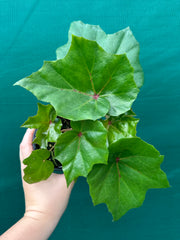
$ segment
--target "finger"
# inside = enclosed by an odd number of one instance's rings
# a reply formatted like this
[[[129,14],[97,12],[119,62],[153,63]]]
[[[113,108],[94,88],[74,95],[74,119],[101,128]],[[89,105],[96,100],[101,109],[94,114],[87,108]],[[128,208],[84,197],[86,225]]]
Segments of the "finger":
[[[32,141],[33,141],[33,137],[35,129],[27,129],[22,141],[20,145],[20,155],[21,167],[22,171],[25,167],[24,163],[23,165],[23,160],[29,156],[33,150]]]
[[[32,145],[33,137],[35,129],[31,129],[29,127],[26,131],[26,132],[22,140],[22,144],[29,145],[33,146]]]

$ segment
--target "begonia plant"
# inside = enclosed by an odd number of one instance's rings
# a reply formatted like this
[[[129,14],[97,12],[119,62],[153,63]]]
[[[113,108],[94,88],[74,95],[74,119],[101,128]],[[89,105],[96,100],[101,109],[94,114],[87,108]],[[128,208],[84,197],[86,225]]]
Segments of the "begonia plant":
[[[117,220],[132,208],[142,206],[147,190],[151,188],[165,188],[169,186],[166,174],[159,168],[164,158],[154,147],[136,136],[136,127],[139,120],[131,109],[143,83],[143,72],[139,60],[139,45],[129,28],[124,29],[114,34],[106,34],[99,26],[89,25],[78,21],[71,24],[69,32],[69,39],[67,44],[56,49],[57,59],[53,61],[45,61],[42,68],[21,80],[15,83],[33,93],[41,103],[38,103],[38,111],[36,116],[31,117],[21,126],[37,129],[36,136],[33,142],[40,146],[23,162],[27,166],[24,171],[24,180],[30,184],[47,179],[52,173],[58,161],[60,163],[68,185],[79,177],[85,177],[89,185],[90,193],[94,205],[105,203],[112,214],[114,220]]]

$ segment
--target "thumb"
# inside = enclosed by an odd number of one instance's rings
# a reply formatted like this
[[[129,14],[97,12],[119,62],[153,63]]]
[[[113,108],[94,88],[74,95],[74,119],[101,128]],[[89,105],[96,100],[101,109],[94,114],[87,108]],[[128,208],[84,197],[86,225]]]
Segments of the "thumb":
[[[23,160],[28,157],[29,157],[32,151],[33,151],[32,140],[33,142],[33,137],[35,130],[36,129],[27,129],[25,134],[20,145],[20,155],[21,169],[22,171],[25,167],[24,163],[23,165]]]

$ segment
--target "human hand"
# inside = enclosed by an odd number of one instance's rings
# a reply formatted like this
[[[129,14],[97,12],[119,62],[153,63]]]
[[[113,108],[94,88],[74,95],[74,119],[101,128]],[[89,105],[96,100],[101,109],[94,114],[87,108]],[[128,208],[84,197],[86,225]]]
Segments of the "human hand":
[[[53,225],[56,225],[66,208],[72,188],[74,183],[71,183],[67,189],[66,181],[64,175],[65,174],[57,174],[53,173],[47,180],[36,183],[30,184],[26,183],[23,179],[23,174],[24,176],[23,170],[26,166],[23,164],[23,160],[28,157],[31,153],[33,149],[32,144],[33,139],[34,129],[27,129],[23,139],[20,145],[20,154],[21,170],[23,186],[25,197],[25,216],[33,218],[40,220],[45,219]]]
[[[64,175],[55,174],[53,173],[47,180],[37,183],[30,184],[26,183],[23,179],[23,170],[26,166],[23,164],[23,160],[28,157],[31,153],[33,149],[32,145],[33,135],[35,130],[28,129],[25,134],[23,139],[20,145],[20,156],[21,168],[22,180],[25,197],[25,213],[23,218],[22,218],[2,235],[0,238],[3,240],[25,240],[43,240],[47,239],[53,231],[66,208],[74,182],[67,188],[66,181]]]

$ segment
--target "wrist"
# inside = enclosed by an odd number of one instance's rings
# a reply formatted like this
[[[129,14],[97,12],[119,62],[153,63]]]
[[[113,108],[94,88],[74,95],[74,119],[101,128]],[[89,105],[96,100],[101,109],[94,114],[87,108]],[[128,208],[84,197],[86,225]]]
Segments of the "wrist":
[[[31,218],[35,220],[40,221],[47,219],[48,215],[47,217],[48,214],[45,212],[40,210],[32,209],[28,209],[27,211],[27,208],[24,214],[24,218],[25,217]]]
[[[28,219],[41,226],[43,227],[41,228],[45,228],[51,231],[52,232],[55,228],[59,220],[59,217],[58,219],[52,215],[48,213],[42,211],[36,210],[26,210],[26,211],[23,218],[26,219]]]
[[[2,240],[12,239],[15,240],[22,240],[26,239],[27,240],[47,240],[57,225],[51,220],[43,213],[35,211],[29,211],[24,214],[24,215],[18,222],[9,229],[1,236]]]

